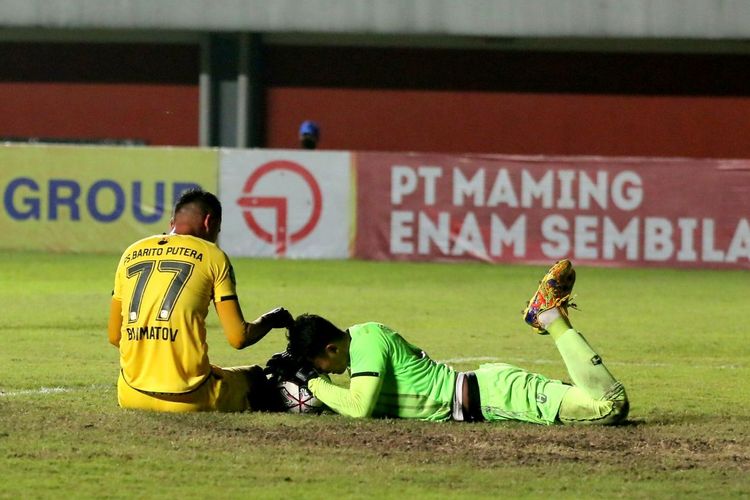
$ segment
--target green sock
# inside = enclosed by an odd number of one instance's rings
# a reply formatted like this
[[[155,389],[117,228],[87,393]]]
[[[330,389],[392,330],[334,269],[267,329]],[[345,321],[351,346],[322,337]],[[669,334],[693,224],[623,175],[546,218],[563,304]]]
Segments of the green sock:
[[[564,326],[568,328],[562,332],[559,320],[555,320],[548,326],[547,330],[553,337],[574,385],[579,387],[588,393],[592,398],[597,399],[608,397],[620,391],[622,386],[609,372],[598,355],[591,347],[579,332],[570,327],[563,321]]]
[[[545,329],[553,338],[556,341],[566,332],[571,328],[570,324],[561,316],[550,323]]]

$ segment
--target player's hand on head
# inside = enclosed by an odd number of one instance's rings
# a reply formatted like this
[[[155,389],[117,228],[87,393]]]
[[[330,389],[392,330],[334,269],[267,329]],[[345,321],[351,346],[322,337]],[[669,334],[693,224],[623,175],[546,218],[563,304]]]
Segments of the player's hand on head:
[[[282,307],[278,307],[262,315],[260,319],[261,323],[271,328],[290,328],[294,323],[294,319],[289,311]]]

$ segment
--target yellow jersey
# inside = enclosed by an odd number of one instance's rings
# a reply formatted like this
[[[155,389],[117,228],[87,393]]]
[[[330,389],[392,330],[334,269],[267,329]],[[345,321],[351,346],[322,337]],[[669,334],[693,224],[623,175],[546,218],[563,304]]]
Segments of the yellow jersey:
[[[119,262],[115,277],[113,298],[121,302],[120,363],[125,382],[137,390],[160,393],[185,393],[196,389],[210,376],[211,370],[207,351],[205,322],[210,301],[237,300],[235,279],[232,267],[226,254],[213,243],[190,235],[169,234],[152,236],[136,242],[126,249]]]

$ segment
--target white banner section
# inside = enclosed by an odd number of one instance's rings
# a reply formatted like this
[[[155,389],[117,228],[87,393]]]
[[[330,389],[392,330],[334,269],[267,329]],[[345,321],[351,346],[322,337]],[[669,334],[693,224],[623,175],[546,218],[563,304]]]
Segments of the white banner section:
[[[350,153],[282,150],[222,150],[220,154],[219,191],[224,211],[220,245],[229,256],[326,259],[349,257],[351,197]]]

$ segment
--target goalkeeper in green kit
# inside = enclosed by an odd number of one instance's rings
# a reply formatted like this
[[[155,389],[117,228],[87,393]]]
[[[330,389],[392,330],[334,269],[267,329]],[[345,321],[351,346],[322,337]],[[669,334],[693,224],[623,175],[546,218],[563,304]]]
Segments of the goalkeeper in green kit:
[[[294,377],[306,385],[316,397],[337,413],[355,418],[368,417],[410,418],[439,421],[451,420],[471,422],[512,420],[544,424],[618,424],[627,418],[629,405],[624,387],[609,372],[598,355],[570,324],[568,313],[576,273],[568,259],[556,263],[546,274],[524,312],[524,320],[539,333],[551,335],[562,357],[572,381],[572,385],[507,364],[485,364],[471,372],[456,372],[453,368],[430,359],[421,349],[411,344],[389,327],[374,322],[361,324],[342,330],[320,316],[308,314],[300,315],[289,330],[289,343],[286,355],[304,363]],[[350,372],[349,389],[334,385],[326,374],[343,374],[348,368]]]

